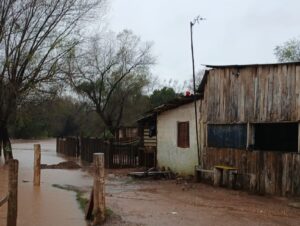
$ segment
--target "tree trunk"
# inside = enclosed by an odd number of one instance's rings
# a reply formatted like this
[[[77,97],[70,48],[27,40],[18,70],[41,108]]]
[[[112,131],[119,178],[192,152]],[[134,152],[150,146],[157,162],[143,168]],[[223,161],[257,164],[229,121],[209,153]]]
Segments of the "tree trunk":
[[[2,155],[2,131],[0,128],[0,159]]]
[[[115,139],[116,137],[116,133],[117,129],[113,126],[111,125],[107,125],[106,124],[107,128],[114,137]]]
[[[106,116],[100,109],[100,107],[98,107],[96,111],[96,112],[103,121],[106,127],[115,138],[117,127],[118,129],[118,126],[114,126],[112,120],[107,117]]]
[[[6,162],[11,159],[13,159],[12,149],[10,139],[9,140],[9,135],[8,130],[6,126],[0,126],[0,149],[2,146],[3,150],[4,156]],[[1,152],[1,148],[0,150]]]

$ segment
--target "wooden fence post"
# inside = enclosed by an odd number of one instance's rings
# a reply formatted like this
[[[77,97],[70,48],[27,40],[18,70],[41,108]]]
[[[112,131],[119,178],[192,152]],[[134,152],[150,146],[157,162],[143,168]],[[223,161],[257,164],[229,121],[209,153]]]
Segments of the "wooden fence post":
[[[221,183],[222,185],[221,177],[221,173],[219,169],[215,168],[214,169],[214,183],[213,181],[215,187],[216,186],[220,186]]]
[[[59,153],[60,152],[59,149],[59,137],[56,137],[56,152]]]
[[[105,221],[105,188],[104,181],[105,183],[104,167],[105,161],[104,157],[104,153],[95,153],[93,154],[94,168],[94,184],[93,191],[94,193],[93,198],[94,202],[93,214],[94,218],[93,225],[99,225]]]
[[[8,187],[9,189],[8,204],[7,209],[8,207],[7,214],[7,225],[10,226],[16,226],[17,224],[17,210],[18,182],[18,160],[9,160],[9,183]]]
[[[34,186],[40,186],[40,180],[41,164],[41,148],[40,144],[34,144],[34,177],[33,182],[34,180]]]

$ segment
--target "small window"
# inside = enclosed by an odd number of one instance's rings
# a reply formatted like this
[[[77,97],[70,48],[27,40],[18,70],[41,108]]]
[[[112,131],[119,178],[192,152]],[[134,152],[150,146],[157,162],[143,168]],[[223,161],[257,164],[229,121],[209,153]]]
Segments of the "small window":
[[[254,149],[260,150],[273,151],[296,152],[298,151],[298,123],[261,123],[257,124],[254,124]]]
[[[189,122],[178,122],[177,125],[177,146],[183,148],[188,148],[190,146],[189,139]]]
[[[233,148],[242,149],[246,148],[247,142],[247,125],[245,124],[212,124],[208,125],[208,147],[227,148]]]

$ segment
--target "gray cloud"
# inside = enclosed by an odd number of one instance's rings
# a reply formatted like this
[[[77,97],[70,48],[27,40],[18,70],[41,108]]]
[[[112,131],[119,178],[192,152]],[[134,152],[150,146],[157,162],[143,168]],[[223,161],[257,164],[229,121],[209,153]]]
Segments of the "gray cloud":
[[[199,14],[206,17],[207,21],[202,22],[194,27],[194,32],[196,67],[200,70],[201,64],[225,64],[248,63],[257,63],[274,62],[273,50],[275,46],[289,39],[300,35],[299,29],[300,13],[299,15],[300,1],[294,0],[279,1],[273,0],[225,0],[223,1],[217,0],[111,0],[110,20],[110,24],[113,30],[119,31],[125,28],[131,29],[144,40],[154,41],[154,53],[158,58],[158,63],[154,71],[155,74],[165,79],[173,78],[181,81],[189,79],[192,71],[191,64],[189,26],[189,21]]]

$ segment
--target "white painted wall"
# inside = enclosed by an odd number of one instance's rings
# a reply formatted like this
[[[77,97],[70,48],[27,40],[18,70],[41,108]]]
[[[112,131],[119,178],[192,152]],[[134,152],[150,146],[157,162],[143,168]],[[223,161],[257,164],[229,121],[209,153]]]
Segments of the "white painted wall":
[[[169,167],[172,171],[184,176],[190,175],[194,175],[194,171],[195,167],[198,163],[197,145],[195,125],[194,103],[190,103],[178,107],[174,109],[169,110],[162,113],[157,116],[157,159],[159,167]],[[180,122],[189,121],[190,147],[188,148],[183,148],[177,147],[177,122]],[[197,101],[197,111],[199,108],[199,101]],[[199,118],[199,111],[198,113],[198,120]]]

